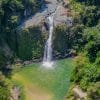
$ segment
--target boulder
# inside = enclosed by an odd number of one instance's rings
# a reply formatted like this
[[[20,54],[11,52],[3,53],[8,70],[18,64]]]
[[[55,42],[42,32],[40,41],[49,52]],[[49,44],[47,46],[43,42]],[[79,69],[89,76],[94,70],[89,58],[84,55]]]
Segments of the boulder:
[[[11,96],[10,100],[19,100],[20,95],[20,91],[18,87],[14,86],[11,91]]]
[[[82,92],[82,89],[77,86],[75,87],[74,87],[72,91],[73,91],[74,97],[75,95],[76,100],[86,100],[87,92],[86,94],[83,90]]]

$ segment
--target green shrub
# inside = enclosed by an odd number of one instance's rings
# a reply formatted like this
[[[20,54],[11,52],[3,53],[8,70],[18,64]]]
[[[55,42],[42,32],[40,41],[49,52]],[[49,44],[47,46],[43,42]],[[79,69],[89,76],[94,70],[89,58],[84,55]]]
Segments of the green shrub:
[[[0,100],[10,100],[10,92],[12,85],[9,80],[4,77],[0,71]]]
[[[5,55],[4,57],[3,51],[0,50],[0,69],[1,71],[4,66],[6,61]]]
[[[19,35],[18,46],[19,46],[18,49],[18,56],[23,60],[29,60],[33,58],[33,59],[40,58],[43,54],[44,41],[43,43],[44,39],[42,33],[39,27],[30,27],[29,29],[23,30],[21,31]]]

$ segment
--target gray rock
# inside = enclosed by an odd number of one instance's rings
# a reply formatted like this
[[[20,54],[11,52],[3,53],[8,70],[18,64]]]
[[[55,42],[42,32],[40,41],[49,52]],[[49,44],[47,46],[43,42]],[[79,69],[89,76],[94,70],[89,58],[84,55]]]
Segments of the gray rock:
[[[19,100],[20,94],[20,89],[18,87],[14,86],[11,91],[11,95],[10,100]]]

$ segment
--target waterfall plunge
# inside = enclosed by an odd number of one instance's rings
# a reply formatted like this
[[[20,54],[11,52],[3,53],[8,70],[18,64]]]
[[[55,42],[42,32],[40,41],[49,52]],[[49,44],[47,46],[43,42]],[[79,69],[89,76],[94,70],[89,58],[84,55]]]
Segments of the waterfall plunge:
[[[45,46],[44,55],[43,62],[43,66],[48,67],[52,67],[53,63],[52,58],[52,43],[53,29],[53,23],[54,23],[53,19],[54,17],[52,13],[48,18],[49,24],[49,36],[46,42]]]

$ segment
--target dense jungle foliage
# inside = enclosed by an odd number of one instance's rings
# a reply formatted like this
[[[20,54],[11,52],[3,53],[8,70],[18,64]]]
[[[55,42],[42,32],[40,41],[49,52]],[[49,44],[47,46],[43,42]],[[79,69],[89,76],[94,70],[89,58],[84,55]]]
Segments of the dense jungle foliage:
[[[19,40],[18,42],[19,35],[17,31],[17,27],[21,22],[23,20],[32,14],[34,14],[41,6],[41,2],[42,4],[41,0],[40,1],[38,0],[0,0],[0,52],[1,56],[0,54],[1,59],[0,60],[2,61],[0,61],[3,65],[4,60],[3,59],[7,60],[11,59],[10,60],[12,59],[13,61],[13,57],[19,56],[18,55],[18,44]],[[23,33],[24,35],[24,32]],[[5,53],[2,53],[3,52]]]
[[[75,11],[77,11],[77,16],[75,18],[75,24],[81,24],[85,27],[80,31],[82,32],[78,32],[80,35],[80,42],[76,43],[78,44],[78,52],[77,50],[78,55],[75,59],[75,62],[76,66],[73,72],[73,74],[71,79],[72,85],[73,83],[72,87],[77,85],[83,89],[83,91],[87,92],[87,99],[85,100],[99,100],[100,98],[100,64],[100,1],[96,0],[72,0],[71,3],[73,5],[72,9],[74,8]],[[72,91],[70,88],[69,92],[67,100],[74,100]]]
[[[20,31],[19,35],[20,33],[18,40],[18,55],[20,58],[20,59],[24,60],[39,59],[43,57],[43,51],[44,47],[43,49],[44,45],[45,37],[44,37],[42,32],[41,31],[39,27],[30,27],[30,28]]]
[[[41,1],[43,0],[0,0],[0,100],[9,100],[10,98],[10,90],[12,85],[10,84],[8,76],[9,77],[11,77],[7,74],[10,74],[11,70],[10,63],[11,63],[15,60],[13,59],[19,56],[19,57],[26,60],[26,56],[27,55],[27,56],[28,61],[31,57],[32,55],[31,53],[33,52],[28,51],[28,53],[26,53],[26,51],[32,49],[36,48],[34,55],[34,58],[37,55],[38,51],[37,49],[39,49],[42,47],[38,48],[36,47],[39,47],[39,42],[36,43],[38,44],[34,46],[34,48],[32,48],[30,45],[29,47],[26,45],[29,45],[29,42],[23,40],[24,39],[27,38],[24,36],[26,36],[30,33],[25,33],[25,31],[22,32],[22,35],[25,37],[20,36],[17,31],[17,27],[24,19],[33,14],[36,13],[41,6],[42,2]],[[42,37],[40,35],[36,35],[32,36],[28,36],[30,40],[31,40],[32,37],[35,38],[34,36],[36,37],[36,39],[34,41],[29,41],[32,43],[37,39],[37,40]],[[34,29],[38,32],[37,34],[41,33],[38,29]],[[41,53],[40,52],[38,56],[40,57]],[[22,49],[20,49],[21,45],[22,47]],[[22,44],[25,43],[25,45]],[[24,47],[25,50],[23,50]],[[22,54],[26,54],[26,55],[24,55]],[[4,75],[5,73],[6,77]],[[32,30],[31,28],[30,31]],[[22,39],[20,39],[21,37]]]

